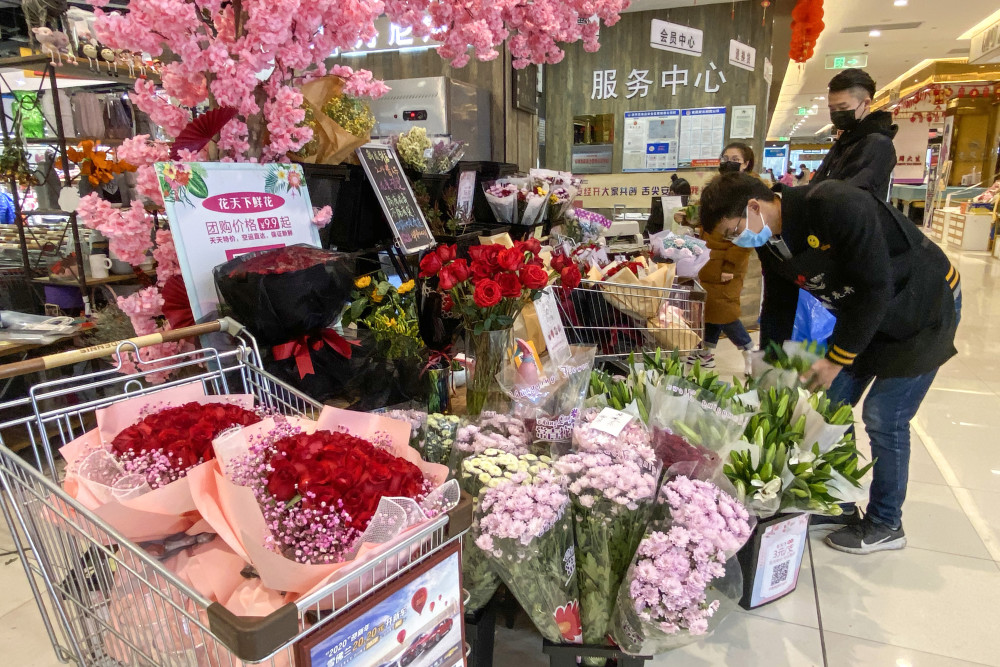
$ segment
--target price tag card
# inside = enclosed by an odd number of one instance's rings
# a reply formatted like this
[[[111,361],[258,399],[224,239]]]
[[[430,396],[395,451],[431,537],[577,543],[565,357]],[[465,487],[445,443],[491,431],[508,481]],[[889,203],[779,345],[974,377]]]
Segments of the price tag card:
[[[456,209],[461,212],[467,215],[471,215],[472,211],[476,180],[476,171],[462,171],[459,176]]]
[[[809,514],[801,514],[787,520],[778,522],[766,527],[761,538],[758,561],[755,575],[751,608],[773,601],[793,591],[797,585],[797,580],[808,532]]]
[[[611,408],[604,408],[598,415],[596,419],[591,423],[591,427],[604,432],[614,437],[618,437],[622,431],[632,420],[633,416]]]
[[[556,299],[552,287],[546,287],[534,303],[537,315],[550,357],[556,365],[560,365],[568,361],[572,355]]]

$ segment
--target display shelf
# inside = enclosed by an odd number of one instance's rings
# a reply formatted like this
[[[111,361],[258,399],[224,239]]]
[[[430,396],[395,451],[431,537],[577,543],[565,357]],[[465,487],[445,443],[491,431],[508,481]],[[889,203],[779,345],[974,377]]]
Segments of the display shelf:
[[[947,237],[948,245],[958,249],[970,251],[984,251],[988,250],[990,232],[993,224],[993,217],[991,213],[973,214],[969,213],[951,212],[949,218]]]
[[[139,79],[147,79],[159,84],[159,76],[151,70],[147,70],[147,75],[131,76],[126,68],[122,71],[96,70],[86,64],[78,64],[74,65],[65,61],[61,64],[52,66],[50,57],[42,53],[33,55],[8,58],[0,58],[0,69],[15,69],[30,70],[37,76],[45,77],[49,68],[55,69],[56,78],[68,78],[100,81],[131,86]]]

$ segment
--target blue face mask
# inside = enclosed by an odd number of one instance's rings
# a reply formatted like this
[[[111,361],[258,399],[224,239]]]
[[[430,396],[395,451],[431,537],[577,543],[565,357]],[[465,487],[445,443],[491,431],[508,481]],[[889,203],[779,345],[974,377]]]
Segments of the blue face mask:
[[[733,241],[734,245],[745,248],[758,248],[763,246],[772,237],[772,231],[768,225],[764,221],[762,214],[760,215],[762,224],[762,229],[758,232],[754,232],[749,229],[749,206],[746,210],[747,226]]]

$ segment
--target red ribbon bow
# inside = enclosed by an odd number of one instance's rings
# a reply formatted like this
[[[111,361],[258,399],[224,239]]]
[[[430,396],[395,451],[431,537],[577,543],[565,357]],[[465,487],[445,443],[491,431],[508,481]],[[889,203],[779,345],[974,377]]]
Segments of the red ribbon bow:
[[[445,368],[449,368],[453,357],[452,350],[452,346],[448,345],[444,350],[433,350],[429,351],[429,358],[427,363],[421,371],[420,376],[421,378],[427,371],[437,369],[438,366],[443,364]]]
[[[332,329],[324,329],[317,334],[302,336],[296,339],[272,348],[275,360],[281,361],[294,357],[300,378],[303,379],[308,375],[316,374],[311,357],[311,352],[320,350],[325,345],[330,347],[344,358],[351,359],[353,350],[351,346],[359,346],[361,342],[348,340]]]

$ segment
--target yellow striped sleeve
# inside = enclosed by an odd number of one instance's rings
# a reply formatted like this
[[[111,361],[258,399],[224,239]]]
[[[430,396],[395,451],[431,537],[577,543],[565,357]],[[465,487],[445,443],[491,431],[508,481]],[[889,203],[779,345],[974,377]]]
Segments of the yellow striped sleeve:
[[[841,357],[852,360],[857,357],[857,353],[852,353],[845,350],[836,345],[832,345],[832,351]]]
[[[853,357],[850,358],[844,357],[838,354],[832,349],[827,352],[827,358],[836,363],[843,366],[848,366],[852,365],[854,361]]]
[[[946,277],[946,281],[951,289],[955,289],[960,281],[960,275],[956,268],[952,265]]]

